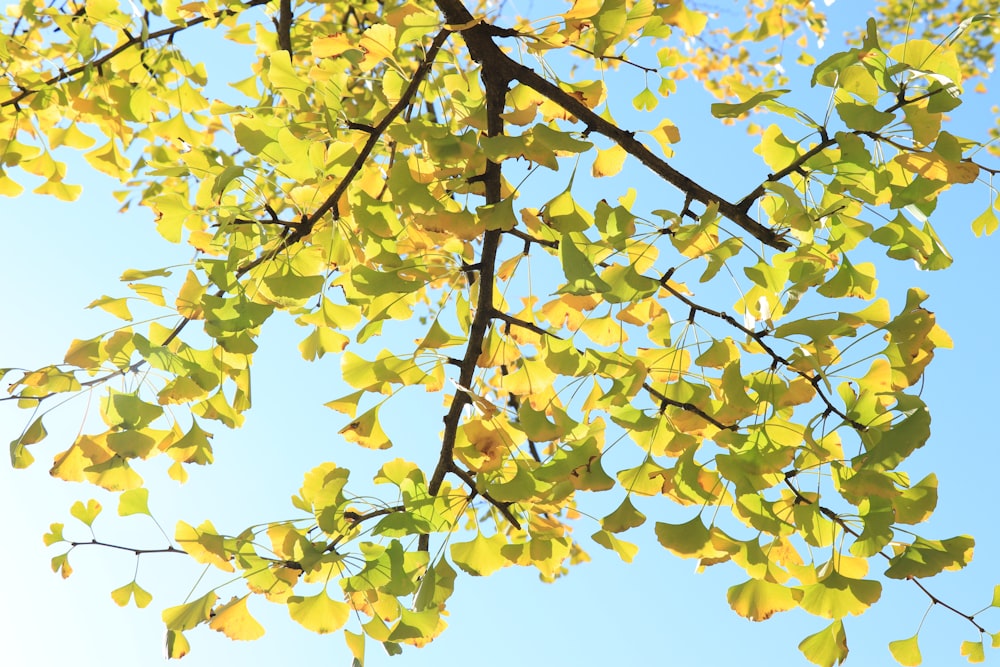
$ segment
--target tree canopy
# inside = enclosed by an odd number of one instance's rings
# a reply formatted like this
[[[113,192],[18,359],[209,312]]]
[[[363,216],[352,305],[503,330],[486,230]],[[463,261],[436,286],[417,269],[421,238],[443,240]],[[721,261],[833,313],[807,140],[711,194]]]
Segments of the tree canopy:
[[[295,1],[21,0],[0,21],[0,193],[80,197],[73,169],[93,169],[120,182],[119,206],[148,208],[161,237],[194,253],[186,265],[123,270],[123,287],[90,303],[119,321],[106,333],[71,340],[63,361],[36,369],[0,368],[9,392],[1,400],[30,412],[9,449],[16,469],[51,455],[51,476],[116,492],[118,515],[152,515],[145,476],[186,481],[190,467],[213,463],[212,430],[240,428],[250,407],[253,361],[269,319],[289,318],[302,327],[298,351],[351,386],[347,395],[299,397],[329,406],[340,425],[328,462],[308,471],[281,516],[230,532],[207,519],[180,520],[162,547],[103,541],[97,500],[80,500],[43,539],[56,550],[51,567],[67,578],[73,551],[85,547],[183,555],[239,580],[162,606],[170,657],[190,652],[188,632],[204,625],[233,639],[256,639],[265,629],[250,613],[259,598],[287,607],[291,620],[317,633],[341,632],[359,665],[373,642],[392,653],[428,643],[445,630],[447,602],[464,578],[524,565],[551,582],[601,548],[631,562],[645,531],[674,556],[738,573],[726,597],[733,611],[755,622],[797,608],[828,621],[798,645],[808,660],[827,667],[847,659],[846,616],[862,614],[882,597],[883,580],[904,580],[968,623],[978,638],[958,645],[971,662],[1000,642],[1000,630],[928,588],[926,580],[971,562],[974,538],[921,534],[938,501],[937,477],[910,478],[905,464],[931,438],[930,413],[921,396],[927,366],[952,341],[916,287],[896,301],[881,295],[878,280],[901,260],[933,272],[953,263],[936,229],[941,194],[958,187],[983,196],[983,212],[969,222],[977,236],[997,230],[1000,125],[969,128],[948,124],[965,97],[989,86],[1000,22],[991,2],[882,1],[835,54],[823,9],[803,0],[754,0],[720,11],[677,0],[587,0],[535,3],[521,16],[503,2],[450,0]],[[726,148],[713,144],[713,180],[683,172],[672,162],[686,129],[665,116],[684,105],[692,82],[716,98],[707,110],[717,122],[746,126],[769,173],[746,189],[727,170]],[[45,423],[55,409],[95,414],[72,442],[49,445]],[[442,426],[427,432],[408,428],[400,407],[416,395],[434,395]],[[370,483],[336,462],[344,443],[385,452]],[[139,578],[110,593],[119,606],[152,604]],[[920,664],[919,634],[888,644],[900,665]],[[237,55],[212,79],[204,63],[217,48]],[[1000,606],[1000,587],[983,593],[983,607]],[[655,190],[634,187],[638,172],[657,180]]]

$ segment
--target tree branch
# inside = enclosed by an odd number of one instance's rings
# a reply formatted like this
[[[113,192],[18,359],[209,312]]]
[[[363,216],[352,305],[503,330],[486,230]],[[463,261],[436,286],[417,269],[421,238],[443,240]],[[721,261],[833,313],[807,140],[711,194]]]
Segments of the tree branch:
[[[635,133],[624,130],[600,116],[575,97],[544,78],[532,69],[513,60],[490,38],[499,29],[475,19],[460,0],[436,0],[437,5],[444,13],[449,25],[463,27],[460,31],[465,38],[473,59],[482,64],[484,71],[491,71],[510,80],[516,80],[541,94],[583,122],[590,131],[595,131],[611,139],[653,172],[692,198],[707,205],[717,203],[721,214],[767,245],[783,252],[792,246],[778,233],[754,220],[743,210],[674,169],[635,138]]]
[[[735,431],[740,428],[738,424],[727,425],[720,422],[693,404],[688,402],[681,402],[667,397],[647,383],[644,382],[642,387],[661,403],[660,412],[662,413],[666,406],[673,406],[697,415],[707,421],[720,430],[728,430]]]
[[[247,9],[267,4],[272,0],[250,0],[239,7],[221,10],[210,16],[202,16],[188,21],[181,25],[174,26],[151,33],[144,38],[141,34],[128,39],[103,56],[80,66],[67,70],[62,70],[56,75],[43,82],[38,89],[24,89],[17,95],[0,103],[0,108],[11,106],[16,107],[25,98],[36,93],[40,90],[65,80],[70,79],[90,68],[98,68],[129,48],[140,45],[146,41],[158,39],[164,37],[170,37],[191,27],[226,16],[238,14]]]
[[[470,487],[471,491],[470,500],[476,495],[480,495],[499,511],[515,528],[521,530],[521,524],[517,517],[509,510],[511,502],[501,502],[492,497],[488,492],[478,489],[475,480],[469,472],[456,465],[453,464],[449,471],[459,477]]]
[[[847,523],[842,517],[832,510],[817,503],[804,496],[790,480],[799,473],[796,469],[785,474],[783,482],[793,493],[797,503],[804,504],[816,505],[821,513],[835,523],[848,534],[857,539],[861,534]],[[912,582],[931,600],[932,604],[939,605],[968,621],[981,633],[987,632],[975,619],[976,614],[967,614],[946,603],[933,594],[915,577],[910,576],[905,579]],[[883,551],[879,551],[877,555],[890,562],[893,558]]]
[[[830,399],[819,386],[822,381],[822,377],[794,368],[786,358],[778,353],[764,340],[765,334],[753,330],[743,325],[727,313],[714,310],[701,305],[693,301],[669,285],[669,280],[673,272],[672,268],[659,281],[662,287],[691,308],[692,312],[701,312],[724,321],[754,339],[757,344],[772,358],[773,363],[782,365],[806,380],[812,385],[829,412],[838,416],[847,424],[859,432],[864,432],[868,430],[867,426],[852,419],[845,413],[834,405]]]

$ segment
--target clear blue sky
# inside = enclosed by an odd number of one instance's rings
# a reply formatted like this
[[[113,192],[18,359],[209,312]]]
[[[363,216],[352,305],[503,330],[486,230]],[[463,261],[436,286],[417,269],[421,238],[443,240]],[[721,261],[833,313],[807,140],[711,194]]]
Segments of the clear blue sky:
[[[827,622],[795,611],[755,625],[733,614],[725,600],[725,588],[746,578],[733,566],[721,565],[696,576],[693,562],[677,560],[656,544],[649,521],[637,560],[629,566],[596,545],[585,544],[593,559],[550,586],[539,582],[533,571],[508,569],[483,580],[462,575],[450,607],[449,629],[430,646],[390,659],[370,641],[367,665],[425,666],[474,663],[478,667],[619,663],[758,667],[807,664],[795,645]],[[180,603],[198,579],[202,568],[174,555],[142,557],[139,582],[155,595],[151,607],[118,609],[108,592],[132,580],[135,557],[97,549],[77,549],[70,558],[76,573],[65,582],[49,570],[48,560],[60,550],[44,548],[41,537],[52,521],[66,522],[68,536],[89,537],[68,518],[74,500],[98,497],[107,514],[95,524],[102,540],[155,547],[164,543],[146,517],[117,518],[115,498],[97,489],[55,481],[46,474],[52,455],[65,448],[82,423],[84,404],[65,405],[48,419],[49,440],[35,449],[37,464],[24,472],[0,466],[0,500],[6,516],[0,571],[5,574],[0,606],[0,663],[17,667],[45,664],[116,667],[152,664],[162,657],[161,608]],[[932,408],[934,436],[908,468],[915,480],[932,469],[940,476],[941,502],[926,534],[935,538],[970,532],[977,538],[976,558],[968,570],[935,578],[930,589],[961,609],[976,610],[988,604],[1000,576],[1000,536],[995,526],[998,467],[995,390],[1000,371],[995,344],[1000,268],[998,238],[974,239],[968,221],[987,205],[986,187],[976,186],[944,199],[936,227],[956,260],[944,274],[919,273],[909,264],[884,262],[879,274],[886,297],[897,300],[911,284],[931,292],[930,308],[955,340],[956,350],[941,352],[929,372],[924,397]],[[29,195],[3,202],[3,261],[0,265],[0,299],[5,315],[0,332],[0,366],[35,366],[61,360],[70,339],[90,337],[115,325],[108,315],[82,307],[103,294],[123,295],[127,290],[117,279],[126,268],[151,268],[190,261],[190,252],[160,240],[145,209],[118,216],[108,181],[87,175],[84,163],[69,178],[86,185],[82,200],[69,204]],[[151,509],[170,535],[178,518],[196,524],[209,517],[220,530],[235,533],[251,522],[291,516],[290,495],[298,490],[303,472],[325,459],[361,470],[378,468],[381,454],[359,451],[336,436],[343,420],[321,403],[342,394],[335,358],[307,365],[294,347],[305,333],[280,317],[266,326],[254,370],[254,407],[240,432],[213,426],[216,465],[196,470],[183,488],[167,479],[158,463],[141,469],[152,486]],[[282,608],[252,599],[251,610],[268,630],[263,640],[237,644],[204,628],[187,633],[194,649],[181,665],[309,663],[347,666],[351,659],[340,635],[315,636],[297,626]],[[718,184],[720,150],[737,193],[767,174],[743,132],[704,120],[710,99],[695,94],[664,109],[684,132],[674,165],[705,183]],[[913,635],[928,600],[905,582],[888,581],[881,602],[865,616],[846,620],[853,665],[889,664],[887,641]],[[957,646],[964,639],[976,639],[969,625],[941,609],[933,610],[920,636],[925,666],[963,665]],[[422,444],[432,447],[439,411],[427,417],[426,403],[407,403],[396,424],[398,455],[407,456],[407,435],[421,424],[430,425]],[[0,412],[0,435],[9,442],[18,435],[28,416],[5,405]],[[970,94],[969,127],[985,127],[987,99]],[[634,185],[647,194],[663,191],[639,166],[633,165]],[[826,91],[805,91],[796,99],[822,114]],[[222,598],[242,593],[240,583],[220,592]],[[581,524],[577,538],[586,543],[592,526]],[[1000,631],[1000,613],[982,619]],[[987,652],[987,664],[1000,664],[998,656]],[[836,29],[824,53],[835,47]]]

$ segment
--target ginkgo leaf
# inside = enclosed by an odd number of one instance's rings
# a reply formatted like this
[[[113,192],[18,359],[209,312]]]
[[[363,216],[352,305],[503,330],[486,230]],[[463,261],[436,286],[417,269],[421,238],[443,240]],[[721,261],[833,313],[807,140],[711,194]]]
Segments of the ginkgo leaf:
[[[387,449],[393,445],[380,425],[378,417],[380,407],[376,406],[362,414],[338,432],[349,442],[353,442],[370,449]]]
[[[131,599],[134,599],[135,603],[138,608],[145,608],[152,600],[152,595],[138,585],[135,580],[124,586],[112,591],[111,596],[115,603],[122,607],[126,606]]]
[[[908,667],[918,667],[922,662],[922,658],[918,644],[918,635],[906,639],[893,641],[889,642],[888,647],[894,659],[901,665]]]
[[[748,111],[765,102],[776,98],[790,91],[786,89],[780,89],[755,93],[746,100],[736,104],[724,103],[714,103],[710,106],[712,115],[718,118],[734,118],[742,115]]]
[[[234,568],[230,560],[232,556],[226,546],[226,538],[218,534],[210,521],[205,521],[197,529],[183,521],[178,521],[175,533],[175,539],[180,547],[200,563],[209,564],[228,572],[233,572]]]
[[[169,630],[178,632],[191,629],[202,623],[207,622],[210,618],[213,606],[218,598],[215,593],[211,592],[191,602],[164,609],[161,615],[164,622]]]
[[[849,614],[857,615],[862,613],[881,597],[881,584],[877,581],[848,578],[835,571],[818,581],[802,587],[801,607],[812,614],[828,618],[839,619]]]
[[[180,659],[187,655],[190,651],[190,645],[182,633],[178,631],[168,629],[166,633],[165,642],[165,653],[167,658],[174,659]]]
[[[614,534],[606,530],[601,530],[596,532],[591,536],[593,540],[602,546],[617,553],[625,563],[631,563],[639,549],[637,545],[620,539]]]
[[[889,560],[890,564],[885,573],[889,578],[902,579],[913,577],[921,578],[933,576],[942,571],[962,569],[971,561],[975,541],[970,536],[958,536],[943,540],[929,540],[917,537],[899,553]]]
[[[68,561],[68,552],[55,556],[51,560],[51,568],[53,572],[58,572],[64,580],[72,574],[73,570]]]
[[[139,488],[125,491],[119,496],[118,515],[125,516],[136,514],[143,514],[150,515],[148,504],[148,489],[144,488]]]
[[[50,546],[57,543],[64,541],[63,533],[64,525],[60,523],[52,523],[50,526],[49,532],[43,536],[43,541],[46,546]]]
[[[798,607],[801,591],[764,580],[751,579],[741,584],[730,587],[727,593],[728,602],[735,612],[752,621],[765,621],[775,613],[789,610]]]
[[[822,667],[830,667],[841,664],[846,660],[848,653],[846,634],[841,620],[836,620],[830,625],[816,633],[805,638],[798,646],[803,655],[811,662]]]
[[[224,634],[232,640],[252,640],[263,636],[265,631],[258,621],[252,617],[247,609],[246,603],[248,596],[234,598],[229,602],[214,609],[209,623],[209,627]]]
[[[85,505],[82,501],[76,501],[71,508],[70,514],[88,526],[92,526],[93,522],[102,510],[101,504],[94,499],[89,499]]]
[[[627,154],[625,150],[618,145],[614,144],[608,148],[598,150],[597,155],[593,163],[591,172],[594,177],[608,177],[613,176],[619,173],[624,165]]]
[[[501,554],[501,549],[509,543],[501,534],[495,534],[488,538],[479,533],[470,542],[455,543],[451,545],[450,553],[455,564],[468,573],[477,576],[487,576],[510,564],[507,558]]]
[[[601,520],[602,529],[614,533],[619,533],[641,525],[645,522],[646,517],[634,507],[629,496],[626,496],[619,507]]]
[[[981,639],[980,641],[962,641],[960,648],[960,654],[966,657],[970,663],[980,663],[985,661],[984,643]]]
[[[288,598],[288,608],[291,618],[307,629],[320,634],[330,633],[340,629],[346,623],[350,616],[351,608],[349,604],[331,599],[325,590],[317,594],[309,597],[295,596]]]

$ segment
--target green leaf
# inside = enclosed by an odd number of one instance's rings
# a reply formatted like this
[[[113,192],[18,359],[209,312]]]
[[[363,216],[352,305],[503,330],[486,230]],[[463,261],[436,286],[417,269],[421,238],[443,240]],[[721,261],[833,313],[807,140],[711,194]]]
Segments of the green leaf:
[[[922,662],[922,658],[918,644],[918,634],[912,637],[907,639],[893,641],[889,643],[888,647],[894,659],[901,665],[905,667],[918,667]]]
[[[850,129],[862,132],[876,132],[895,119],[894,114],[880,111],[869,105],[850,102],[843,102],[836,105],[836,109],[841,118]]]
[[[612,533],[619,533],[638,526],[642,525],[646,519],[645,515],[635,508],[631,501],[630,496],[626,496],[618,508],[601,520],[602,529]]]
[[[944,540],[928,540],[918,537],[890,560],[890,565],[884,574],[892,579],[920,578],[931,577],[943,571],[958,570],[964,568],[972,559],[974,544],[973,538],[964,535]]]
[[[351,606],[345,603],[331,599],[325,590],[316,595],[308,597],[292,596],[288,599],[287,605],[291,618],[307,629],[320,634],[324,634],[336,631],[343,627],[349,619],[351,612]]]
[[[856,266],[849,261],[846,256],[842,256],[842,263],[836,274],[829,280],[818,288],[817,292],[830,298],[851,297],[856,297],[868,300],[873,299],[879,282],[875,277],[875,265],[870,263],[863,263]]]

